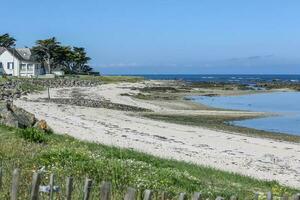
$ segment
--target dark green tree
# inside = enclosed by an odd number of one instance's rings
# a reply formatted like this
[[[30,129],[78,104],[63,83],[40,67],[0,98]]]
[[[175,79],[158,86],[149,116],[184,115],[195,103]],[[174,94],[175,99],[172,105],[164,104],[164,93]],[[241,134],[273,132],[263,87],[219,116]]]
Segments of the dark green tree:
[[[57,41],[55,37],[49,39],[43,40],[37,40],[36,45],[32,49],[34,55],[37,60],[43,63],[49,73],[54,69],[59,69],[63,70],[67,73],[74,73],[76,74],[81,73],[85,73],[89,72],[93,69],[87,65],[90,59],[87,54],[84,48],[78,47],[62,46],[60,42]]]
[[[16,39],[11,36],[7,33],[6,34],[0,35],[0,47],[4,47],[7,48],[15,46]]]
[[[52,69],[53,69],[58,66],[54,65],[56,64],[57,51],[59,50],[60,46],[60,42],[57,41],[55,37],[54,37],[47,39],[43,40],[39,40],[36,42],[36,46],[33,47],[32,50],[35,57],[38,61],[42,62],[47,69],[48,73],[51,73]]]
[[[71,67],[73,56],[73,52],[71,47],[67,46],[60,46],[55,50],[54,55],[54,66],[55,64],[56,68],[61,69],[68,73],[71,73],[72,69],[72,65]]]
[[[80,47],[73,47],[72,60],[73,64],[72,67],[72,71],[75,73],[86,73],[92,70],[92,68],[88,66],[88,62],[92,59],[89,57],[88,57],[86,52],[84,48]]]

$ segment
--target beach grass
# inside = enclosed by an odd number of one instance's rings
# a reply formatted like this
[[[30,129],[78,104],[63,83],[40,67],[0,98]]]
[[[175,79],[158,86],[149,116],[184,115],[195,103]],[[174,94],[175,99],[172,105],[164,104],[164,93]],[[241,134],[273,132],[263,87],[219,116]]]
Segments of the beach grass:
[[[299,192],[292,188],[281,185],[277,182],[273,181],[264,181],[232,173],[222,171],[207,167],[195,165],[195,164],[159,158],[149,155],[128,149],[122,149],[95,143],[80,141],[68,136],[52,134],[46,134],[42,136],[43,140],[31,140],[21,134],[17,129],[0,126],[0,162],[4,171],[3,188],[0,192],[0,199],[4,199],[8,198],[8,192],[10,188],[10,177],[13,168],[18,167],[21,169],[20,199],[27,199],[29,194],[28,188],[30,184],[32,172],[43,167],[45,168],[42,184],[48,184],[47,176],[51,173],[56,173],[56,184],[62,186],[62,196],[66,176],[73,176],[75,180],[74,198],[79,199],[82,191],[84,179],[87,176],[94,180],[93,194],[95,195],[98,190],[98,185],[102,180],[111,181],[114,189],[115,199],[120,199],[127,186],[135,187],[141,191],[145,189],[152,189],[158,194],[164,191],[168,191],[173,200],[181,191],[190,194],[195,191],[201,191],[204,197],[212,199],[218,196],[222,196],[227,199],[232,195],[238,195],[240,199],[252,199],[255,191],[264,195],[268,191],[272,191],[276,197],[284,194],[292,194]]]
[[[82,75],[77,75],[73,76],[66,76],[66,78],[73,78],[83,80],[89,80],[102,81],[104,83],[116,83],[123,82],[134,83],[139,82],[144,80],[144,78],[143,77],[135,76],[100,76]]]
[[[250,128],[233,125],[228,122],[232,121],[250,119],[256,117],[252,117],[246,116],[247,117],[238,116],[234,116],[212,115],[173,115],[153,114],[149,113],[147,114],[143,114],[144,117],[150,118],[155,120],[159,120],[167,122],[192,126],[196,126],[208,128],[214,130],[219,130],[232,133],[243,134],[253,137],[258,137],[274,139],[276,140],[300,143],[300,136],[292,135],[284,133],[271,132],[267,131]]]

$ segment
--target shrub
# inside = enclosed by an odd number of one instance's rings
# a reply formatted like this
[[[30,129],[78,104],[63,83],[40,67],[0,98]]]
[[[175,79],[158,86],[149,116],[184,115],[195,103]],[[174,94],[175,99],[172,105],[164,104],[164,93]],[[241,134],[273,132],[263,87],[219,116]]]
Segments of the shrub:
[[[23,138],[28,141],[38,143],[42,143],[46,141],[46,134],[42,131],[39,130],[35,128],[25,128],[27,129],[22,129],[18,130],[18,134]]]

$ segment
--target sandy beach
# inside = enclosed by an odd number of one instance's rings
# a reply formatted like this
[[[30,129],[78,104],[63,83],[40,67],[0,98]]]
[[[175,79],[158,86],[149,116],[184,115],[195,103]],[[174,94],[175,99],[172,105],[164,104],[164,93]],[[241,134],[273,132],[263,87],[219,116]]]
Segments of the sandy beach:
[[[257,138],[199,127],[182,125],[153,120],[143,117],[133,112],[128,112],[103,108],[96,108],[50,103],[52,102],[36,102],[35,100],[48,97],[47,91],[29,95],[24,99],[19,99],[13,103],[35,114],[38,119],[45,119],[55,132],[61,134],[67,134],[79,139],[121,147],[128,148],[165,158],[181,160],[254,177],[259,179],[276,180],[285,185],[296,187],[300,187],[300,146],[299,144],[262,138]],[[146,87],[144,86],[157,83],[152,81],[140,83],[120,83],[106,84],[95,87],[51,89],[51,98],[71,98],[75,92],[85,98],[98,100],[103,99],[116,103],[145,108],[161,114],[200,115],[223,115],[254,116],[262,113],[256,113],[237,111],[199,110],[191,108],[189,102],[179,102],[171,106],[165,102],[142,100],[122,95],[121,94],[127,93],[134,94],[139,92],[130,88]]]

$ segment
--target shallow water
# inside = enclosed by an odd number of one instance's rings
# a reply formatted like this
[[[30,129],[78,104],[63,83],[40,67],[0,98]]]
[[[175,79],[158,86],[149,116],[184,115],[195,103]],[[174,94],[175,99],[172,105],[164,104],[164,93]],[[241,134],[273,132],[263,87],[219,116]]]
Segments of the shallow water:
[[[296,135],[300,135],[300,92],[278,92],[274,93],[256,94],[236,96],[220,97],[211,97],[197,96],[193,97],[194,101],[214,107],[229,109],[256,111],[269,112],[279,114],[279,116],[265,117],[267,118],[252,119],[232,122],[233,124],[241,126],[263,130],[276,132],[287,133]]]

